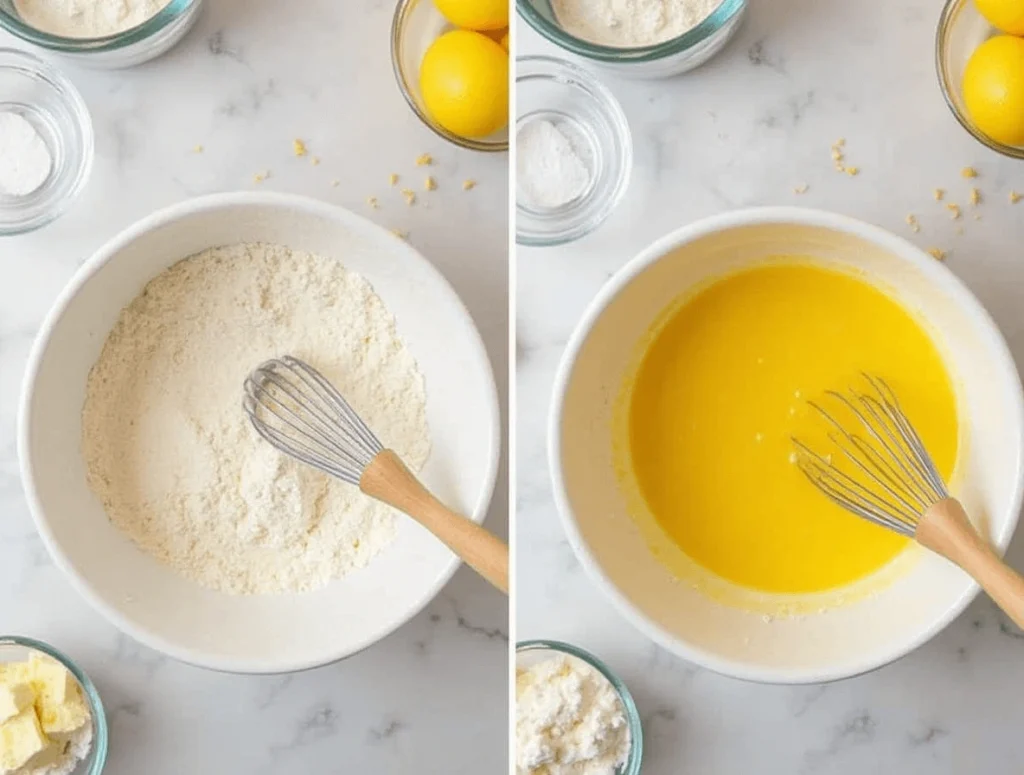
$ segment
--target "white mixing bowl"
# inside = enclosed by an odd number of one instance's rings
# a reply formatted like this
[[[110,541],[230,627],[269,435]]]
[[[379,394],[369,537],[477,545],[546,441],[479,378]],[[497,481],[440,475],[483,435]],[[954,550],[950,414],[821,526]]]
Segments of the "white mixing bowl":
[[[569,343],[557,376],[549,432],[550,458],[555,494],[571,544],[584,567],[624,615],[647,636],[671,652],[716,671],[744,679],[785,683],[821,682],[859,674],[892,661],[927,641],[963,611],[979,589],[964,573],[936,556],[925,556],[875,594],[823,612],[778,619],[720,604],[675,578],[654,557],[626,507],[627,499],[614,472],[611,433],[613,408],[639,341],[662,311],[679,296],[716,276],[774,256],[807,256],[831,266],[856,267],[886,287],[931,327],[954,373],[965,436],[958,469],[965,483],[956,493],[999,549],[1005,550],[1017,522],[1024,481],[1024,401],[1014,363],[997,328],[980,304],[946,267],[907,242],[880,229],[841,216],[799,209],[775,208],[735,212],[694,223],[657,242],[618,272],[591,304]]]
[[[87,484],[80,450],[81,418],[87,376],[120,312],[151,279],[182,258],[212,246],[261,240],[334,257],[369,280],[392,313],[426,379],[432,452],[421,478],[443,501],[480,522],[485,516],[496,478],[500,446],[499,410],[493,375],[482,341],[465,307],[439,272],[410,246],[374,224],[345,210],[294,195],[233,193],[204,197],[167,208],[137,223],[100,249],[77,273],[48,316],[32,351],[23,391],[19,430],[20,462],[29,504],[50,554],[88,600],[120,629],[147,645],[187,662],[216,669],[241,672],[284,672],[321,665],[352,654],[383,638],[421,610],[453,574],[459,562],[441,543],[408,518],[399,518],[396,542],[364,569],[310,593],[242,597],[211,591],[181,577],[137,549],[109,520]]]

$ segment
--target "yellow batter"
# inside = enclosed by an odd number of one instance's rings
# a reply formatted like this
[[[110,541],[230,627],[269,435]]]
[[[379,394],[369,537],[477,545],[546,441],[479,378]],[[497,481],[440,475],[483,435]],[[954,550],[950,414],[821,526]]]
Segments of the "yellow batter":
[[[958,425],[954,390],[937,348],[910,313],[878,289],[856,277],[792,259],[745,270],[717,281],[681,305],[656,334],[636,374],[629,411],[629,454],[639,490],[658,523],[683,552],[706,569],[737,584],[763,592],[799,594],[824,591],[854,582],[881,568],[906,546],[906,541],[841,510],[820,494],[793,463],[791,436],[821,440],[822,420],[805,402],[829,390],[863,384],[858,375],[864,371],[880,375],[891,385],[945,477],[950,475],[957,455]]]

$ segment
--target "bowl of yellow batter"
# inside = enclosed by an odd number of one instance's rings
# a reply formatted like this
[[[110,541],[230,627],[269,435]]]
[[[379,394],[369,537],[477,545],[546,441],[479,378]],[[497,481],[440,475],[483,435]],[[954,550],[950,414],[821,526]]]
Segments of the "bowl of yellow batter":
[[[808,403],[831,389],[856,387],[864,372],[880,375],[893,387],[947,481],[996,546],[1005,550],[1016,525],[1024,484],[1024,399],[1012,357],[989,314],[947,268],[905,241],[875,227],[830,213],[771,207],[722,215],[685,227],[659,241],[623,268],[595,298],[569,343],[556,382],[549,439],[555,493],[572,546],[584,567],[632,623],[669,651],[714,670],[749,680],[796,683],[832,680],[868,671],[902,656],[931,638],[963,610],[979,590],[964,573],[902,538],[851,516],[816,492],[797,468],[791,438],[825,441],[827,429]]]

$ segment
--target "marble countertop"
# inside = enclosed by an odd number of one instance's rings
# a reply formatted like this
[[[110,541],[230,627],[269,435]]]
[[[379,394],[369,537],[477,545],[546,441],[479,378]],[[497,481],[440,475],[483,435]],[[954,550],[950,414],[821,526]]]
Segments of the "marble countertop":
[[[941,5],[930,0],[835,2],[753,0],[737,38],[707,66],[672,81],[637,82],[602,76],[624,107],[634,135],[635,166],[629,190],[619,208],[599,231],[563,249],[517,249],[517,639],[548,637],[576,643],[593,651],[627,680],[645,723],[645,775],[859,775],[870,771],[925,775],[977,772],[1017,774],[1024,759],[1024,708],[1018,688],[1024,684],[1024,636],[983,597],[936,639],[896,664],[859,678],[825,686],[777,687],[742,683],[694,667],[655,647],[621,618],[588,579],[569,547],[554,508],[547,470],[545,432],[552,381],[565,343],[588,302],[613,272],[654,239],[701,216],[750,205],[793,204],[839,211],[883,226],[923,246],[949,250],[948,264],[974,291],[996,319],[1018,360],[1024,365],[1024,251],[1024,201],[1014,208],[1006,201],[1011,187],[1024,192],[1024,164],[995,155],[974,142],[951,117],[940,95],[933,64],[934,33]],[[948,189],[948,200],[966,205],[969,183],[959,176],[964,166],[975,165],[986,202],[957,222],[931,195],[935,187]],[[847,163],[861,168],[856,178],[835,172],[829,146],[845,136]],[[520,24],[519,52],[557,54],[556,49]],[[1024,568],[1024,535],[1009,550],[1009,561]],[[915,212],[922,230],[913,234],[903,220]]]
[[[112,743],[106,771],[112,775],[203,773],[464,773],[505,772],[507,758],[507,602],[472,573],[463,568],[425,611],[382,643],[344,662],[307,673],[275,677],[226,676],[173,662],[121,635],[77,595],[50,561],[35,532],[19,484],[15,445],[17,397],[29,347],[45,313],[75,269],[95,248],[135,220],[164,205],[207,192],[260,188],[301,193],[339,204],[410,234],[408,239],[441,269],[467,304],[486,341],[499,386],[508,383],[507,155],[474,153],[450,146],[422,126],[403,101],[392,75],[388,46],[393,2],[209,0],[199,22],[180,46],[161,59],[128,71],[96,71],[60,64],[85,97],[96,128],[96,162],[89,187],[63,218],[34,234],[0,240],[0,547],[0,632],[29,635],[51,642],[80,662],[96,682],[109,711]],[[439,189],[410,208],[388,184],[389,173],[400,173],[418,190],[427,172],[413,162],[423,152],[433,153]],[[496,490],[487,526],[507,535],[507,487]],[[321,164],[293,156],[292,139],[302,137]],[[461,190],[466,177],[479,181],[471,193]],[[370,210],[366,197],[378,196],[381,209]],[[23,44],[0,33],[0,46]],[[271,176],[258,185],[252,176],[268,171]]]

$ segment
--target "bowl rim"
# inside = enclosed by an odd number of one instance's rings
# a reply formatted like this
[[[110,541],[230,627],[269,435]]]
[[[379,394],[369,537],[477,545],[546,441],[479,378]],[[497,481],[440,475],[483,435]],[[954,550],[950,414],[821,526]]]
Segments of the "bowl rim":
[[[382,239],[395,240],[383,227],[345,208],[302,195],[274,192],[235,191],[204,195],[167,206],[135,222],[102,245],[75,272],[48,311],[31,348],[21,388],[18,410],[17,444],[20,474],[27,502],[37,530],[51,558],[87,602],[117,628],[139,642],[184,663],[228,673],[275,674],[296,672],[331,664],[358,653],[389,636],[425,609],[446,585],[462,563],[453,553],[444,569],[430,586],[424,587],[421,599],[396,619],[390,628],[369,635],[352,647],[313,658],[261,660],[211,656],[199,648],[180,646],[142,627],[103,600],[86,578],[82,577],[55,538],[40,501],[31,460],[31,418],[34,393],[42,358],[66,309],[84,285],[131,242],[160,227],[201,213],[232,207],[275,207],[328,219],[355,222],[368,231],[376,231]],[[487,382],[485,402],[490,418],[490,446],[481,495],[469,516],[477,524],[483,523],[492,502],[502,453],[501,411],[493,368],[479,330],[464,303],[439,269],[415,248],[401,240],[408,260],[421,262],[439,287],[446,288],[466,329],[473,356]]]
[[[72,675],[81,687],[89,705],[93,730],[93,740],[86,760],[89,764],[88,772],[84,775],[100,775],[104,769],[109,745],[109,730],[104,708],[99,692],[86,672],[65,654],[49,644],[27,636],[7,635],[0,633],[0,646],[12,646],[25,648],[45,654],[62,664]]]
[[[516,642],[514,657],[515,663],[514,667],[518,668],[518,658],[521,653],[546,651],[575,658],[590,666],[609,682],[622,702],[630,732],[630,748],[626,763],[614,775],[640,775],[644,749],[643,740],[643,723],[634,699],[626,684],[606,663],[584,648],[562,641],[547,639],[529,639]]]
[[[969,0],[946,0],[942,9],[935,37],[935,65],[941,93],[948,108],[960,125],[979,142],[991,150],[1007,157],[1024,160],[1024,146],[1016,147],[1007,145],[988,136],[975,126],[968,117],[959,109],[953,96],[957,87],[949,82],[946,64],[946,50],[945,41],[958,16],[968,4]]]
[[[587,307],[568,341],[556,373],[547,427],[549,468],[555,503],[570,545],[587,574],[625,619],[653,642],[677,656],[718,673],[752,682],[774,684],[805,684],[830,682],[870,672],[905,656],[934,637],[958,617],[980,592],[980,586],[972,580],[960,598],[951,601],[946,611],[914,637],[892,645],[882,653],[855,661],[847,669],[766,668],[750,662],[725,658],[679,639],[641,611],[624,595],[602,569],[588,547],[577,524],[563,477],[561,432],[566,392],[577,358],[592,329],[612,301],[640,274],[677,248],[709,235],[751,225],[792,224],[830,229],[868,241],[922,271],[928,280],[946,291],[959,307],[982,324],[986,338],[998,354],[1002,373],[1014,376],[1012,390],[1017,425],[1024,425],[1024,393],[1012,354],[992,317],[973,294],[952,271],[907,240],[877,226],[847,216],[816,209],[792,207],[757,207],[737,210],[706,217],[668,233],[640,252],[607,281]],[[1001,555],[1005,551],[1018,524],[1024,491],[1024,436],[1022,432],[1009,520],[993,543]]]
[[[466,149],[485,153],[508,152],[510,145],[509,138],[499,141],[489,141],[485,138],[473,138],[461,136],[449,131],[434,121],[421,107],[413,95],[413,88],[410,84],[401,60],[401,45],[404,37],[406,19],[416,5],[421,2],[432,2],[432,0],[398,0],[392,20],[390,36],[390,53],[393,72],[400,92],[409,107],[421,122],[437,136],[453,144]],[[510,79],[512,74],[510,53]],[[508,133],[511,137],[511,125]]]
[[[593,61],[611,64],[632,64],[658,61],[667,57],[687,51],[705,42],[734,20],[746,7],[747,0],[722,0],[712,13],[691,29],[679,36],[657,44],[638,47],[615,47],[594,43],[571,35],[557,25],[550,22],[527,0],[516,0],[517,11],[530,27],[550,42],[569,52]]]

